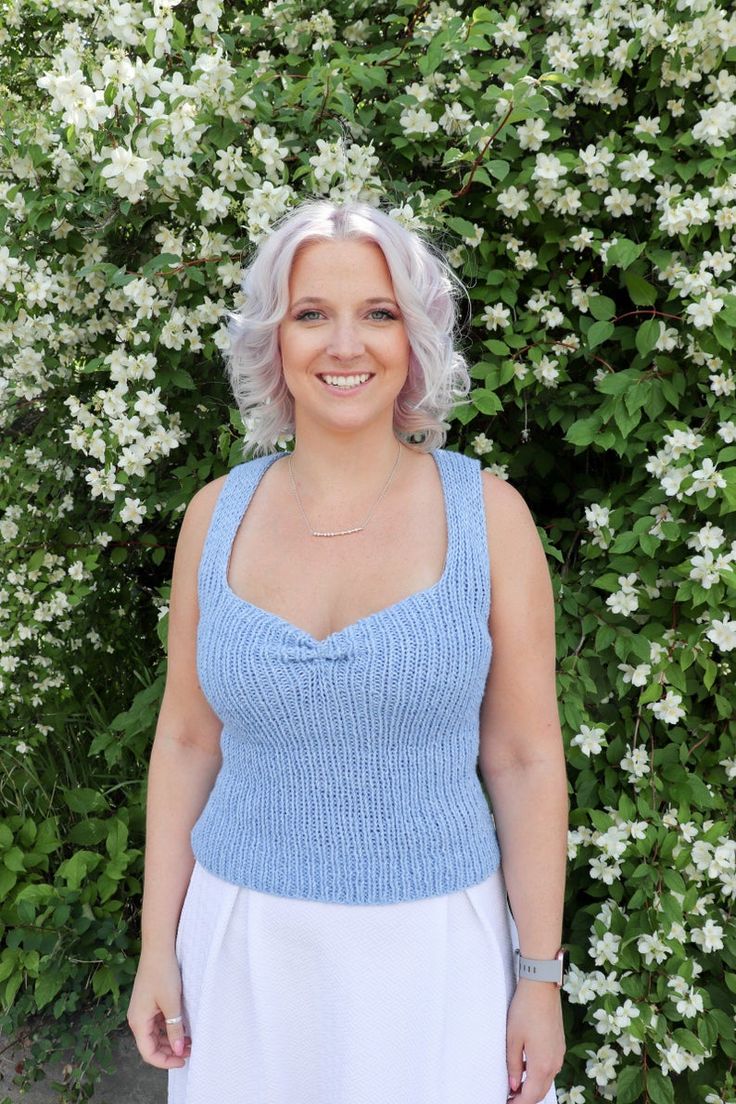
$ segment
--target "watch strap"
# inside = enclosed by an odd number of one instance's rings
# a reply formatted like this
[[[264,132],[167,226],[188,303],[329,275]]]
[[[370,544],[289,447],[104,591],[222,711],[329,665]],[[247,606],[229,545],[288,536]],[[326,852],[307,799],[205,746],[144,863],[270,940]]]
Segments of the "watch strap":
[[[565,959],[565,950],[561,947],[554,959],[544,960],[534,959],[522,956],[518,947],[515,951],[517,966],[517,979],[525,978],[531,980],[552,982],[561,987],[564,979]]]

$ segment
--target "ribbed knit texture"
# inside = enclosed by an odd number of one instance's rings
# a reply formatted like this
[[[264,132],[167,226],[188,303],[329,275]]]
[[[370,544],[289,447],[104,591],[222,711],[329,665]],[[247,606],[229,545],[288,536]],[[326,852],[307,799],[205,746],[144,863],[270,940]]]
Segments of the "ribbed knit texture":
[[[235,595],[226,578],[233,542],[259,480],[281,452],[239,464],[229,472],[215,507],[200,562],[198,584],[197,671],[202,690],[222,723],[222,766],[208,800],[191,833],[192,850],[201,865],[227,881],[282,896],[352,904],[382,904],[446,894],[479,883],[497,869],[501,859],[494,825],[476,770],[479,747],[479,713],[491,659],[489,557],[479,460],[436,448],[432,451],[443,485],[448,537],[446,562],[440,581],[319,640],[305,631]]]

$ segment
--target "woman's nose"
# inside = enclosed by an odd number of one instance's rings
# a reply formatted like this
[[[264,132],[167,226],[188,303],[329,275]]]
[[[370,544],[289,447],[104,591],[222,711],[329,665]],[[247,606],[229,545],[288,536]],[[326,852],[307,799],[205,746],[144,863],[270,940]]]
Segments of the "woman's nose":
[[[327,351],[336,357],[352,357],[363,352],[364,344],[356,326],[353,322],[348,321],[342,323],[336,322],[331,329],[328,342]]]

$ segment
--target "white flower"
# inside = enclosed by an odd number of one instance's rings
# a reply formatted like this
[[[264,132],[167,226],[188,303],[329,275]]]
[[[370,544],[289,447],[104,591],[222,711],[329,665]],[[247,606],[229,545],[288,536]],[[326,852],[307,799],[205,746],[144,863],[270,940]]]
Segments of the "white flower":
[[[620,765],[629,775],[629,781],[633,782],[640,779],[650,772],[650,767],[648,753],[646,749],[642,745],[633,749],[627,744],[625,756],[620,760]]]
[[[637,947],[644,960],[647,965],[651,965],[655,962],[659,965],[668,958],[671,952],[670,949],[661,938],[657,932],[653,934],[643,934],[638,938]]]
[[[726,487],[726,481],[709,457],[701,460],[701,467],[692,472],[693,483],[687,492],[691,494],[704,489],[709,499],[715,497],[717,489]]]
[[[651,671],[651,665],[646,663],[640,663],[634,666],[625,663],[621,663],[617,665],[623,676],[624,683],[629,683],[633,686],[641,687],[646,685]]]
[[[625,577],[619,575],[619,581],[622,585],[620,590],[607,596],[606,603],[613,612],[627,616],[638,609],[638,595],[631,582],[638,577],[633,573]]]
[[[563,325],[565,319],[563,313],[557,306],[553,306],[542,312],[540,316],[542,322],[543,322],[550,327],[558,327]]]
[[[406,107],[402,113],[399,121],[403,130],[406,135],[428,135],[436,132],[439,128],[439,123],[433,120],[430,114],[424,108]]]
[[[197,208],[204,213],[203,223],[208,224],[226,216],[230,207],[231,199],[222,188],[214,189],[204,186],[197,202]]]
[[[608,210],[612,217],[619,217],[633,214],[633,206],[636,201],[636,195],[626,189],[620,189],[614,186],[604,200],[604,205]]]
[[[509,325],[511,318],[511,312],[509,308],[498,303],[491,305],[486,305],[481,316],[482,321],[488,329],[494,330],[499,327],[504,328]]]
[[[112,191],[118,195],[135,203],[141,199],[146,191],[145,176],[148,165],[147,160],[133,153],[130,149],[123,146],[119,146],[114,148],[106,147],[101,150],[101,159],[110,161],[101,169],[101,175],[107,182]]]
[[[699,583],[699,585],[705,589],[709,589],[720,581],[720,572],[715,564],[713,554],[710,549],[706,549],[703,555],[697,555],[692,557],[690,561],[692,566],[688,576]]]
[[[533,365],[533,373],[536,379],[544,385],[548,387],[555,386],[559,376],[559,372],[557,368],[558,361],[545,355],[537,363]]]
[[[609,1044],[605,1044],[596,1051],[586,1050],[588,1057],[586,1064],[586,1075],[595,1081],[599,1087],[604,1087],[616,1078],[616,1065],[619,1057],[615,1051]]]
[[[724,300],[707,291],[703,298],[697,302],[689,304],[685,309],[685,313],[689,316],[692,323],[697,329],[705,329],[711,326],[717,313],[724,307]]]
[[[517,128],[517,134],[521,149],[529,149],[533,151],[537,151],[541,148],[542,142],[550,136],[549,132],[545,129],[544,122],[540,119],[530,119],[521,124]]]
[[[732,443],[736,442],[736,421],[730,420],[725,420],[718,423],[718,433],[726,443]]]
[[[521,213],[529,209],[529,205],[528,201],[529,193],[528,189],[523,187],[520,189],[512,185],[497,195],[497,203],[502,212],[508,217],[515,217]]]
[[[194,25],[198,27],[203,27],[207,30],[213,33],[217,31],[219,26],[219,22],[222,12],[219,0],[197,0],[198,14],[194,16],[193,21]]]
[[[16,283],[20,283],[22,277],[21,268],[19,259],[10,254],[8,247],[5,244],[0,247],[0,289],[4,288],[11,292],[15,290]]]
[[[736,622],[730,619],[730,614],[725,613],[721,619],[714,617],[711,618],[711,627],[707,629],[705,635],[715,646],[723,651],[732,651],[736,646]]]
[[[664,698],[656,702],[648,703],[648,708],[651,709],[657,719],[671,725],[675,724],[686,715],[686,711],[679,706],[683,696],[669,689]]]
[[[604,175],[608,166],[615,160],[615,155],[604,146],[598,147],[590,143],[585,150],[579,150],[579,157],[583,167],[579,171],[585,172],[589,176]]]
[[[484,455],[492,451],[494,442],[482,433],[476,434],[471,443],[474,450],[477,455]]]
[[[594,240],[593,232],[587,228],[583,228],[580,232],[570,237],[570,244],[576,251],[580,251],[591,246]]]
[[[571,740],[571,745],[580,747],[582,753],[588,757],[599,754],[603,749],[605,742],[603,738],[605,734],[605,729],[601,728],[592,728],[584,723],[580,725],[580,730]]]
[[[519,47],[527,39],[527,32],[519,25],[518,21],[519,17],[515,14],[511,13],[503,20],[497,22],[493,35],[494,41],[497,46],[505,45],[513,47]]]
[[[564,215],[572,215],[578,212],[582,205],[581,194],[580,190],[572,187],[566,187],[564,193],[556,198],[554,205],[556,213]]]
[[[731,137],[736,131],[736,102],[728,101],[720,101],[710,108],[699,108],[700,120],[692,129],[692,134],[695,139],[711,146],[722,146],[725,139]]]
[[[703,927],[691,930],[691,940],[703,949],[704,953],[709,953],[723,949],[724,945],[723,937],[724,929],[709,918]]]
[[[540,181],[548,181],[556,184],[561,176],[567,173],[567,169],[556,155],[552,154],[551,155],[539,153],[536,158],[535,167],[532,173],[533,178]]]
[[[425,84],[414,82],[404,89],[405,94],[412,96],[418,102],[424,102],[432,99],[434,93],[432,88]]]
[[[445,106],[445,110],[439,120],[439,124],[448,135],[464,134],[469,129],[469,125],[472,120],[472,114],[466,110],[460,102],[454,102]]]
[[[659,115],[650,117],[639,116],[637,123],[634,127],[634,134],[638,137],[643,136],[655,137],[660,133],[661,127],[661,120]]]
[[[122,522],[130,522],[136,525],[141,525],[144,516],[147,512],[147,507],[137,498],[132,498],[125,496],[125,505],[119,512],[119,517]]]
[[[588,523],[588,527],[591,532],[601,528],[607,528],[609,525],[610,509],[597,503],[593,503],[585,508],[585,516]]]

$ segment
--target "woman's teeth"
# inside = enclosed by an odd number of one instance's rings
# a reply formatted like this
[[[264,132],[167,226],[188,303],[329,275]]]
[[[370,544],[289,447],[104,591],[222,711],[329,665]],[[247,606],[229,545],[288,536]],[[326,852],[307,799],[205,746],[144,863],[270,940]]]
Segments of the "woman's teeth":
[[[326,374],[321,375],[320,378],[329,385],[341,389],[350,389],[358,386],[366,382],[370,379],[372,374],[366,372],[365,374],[346,376],[334,376]]]

